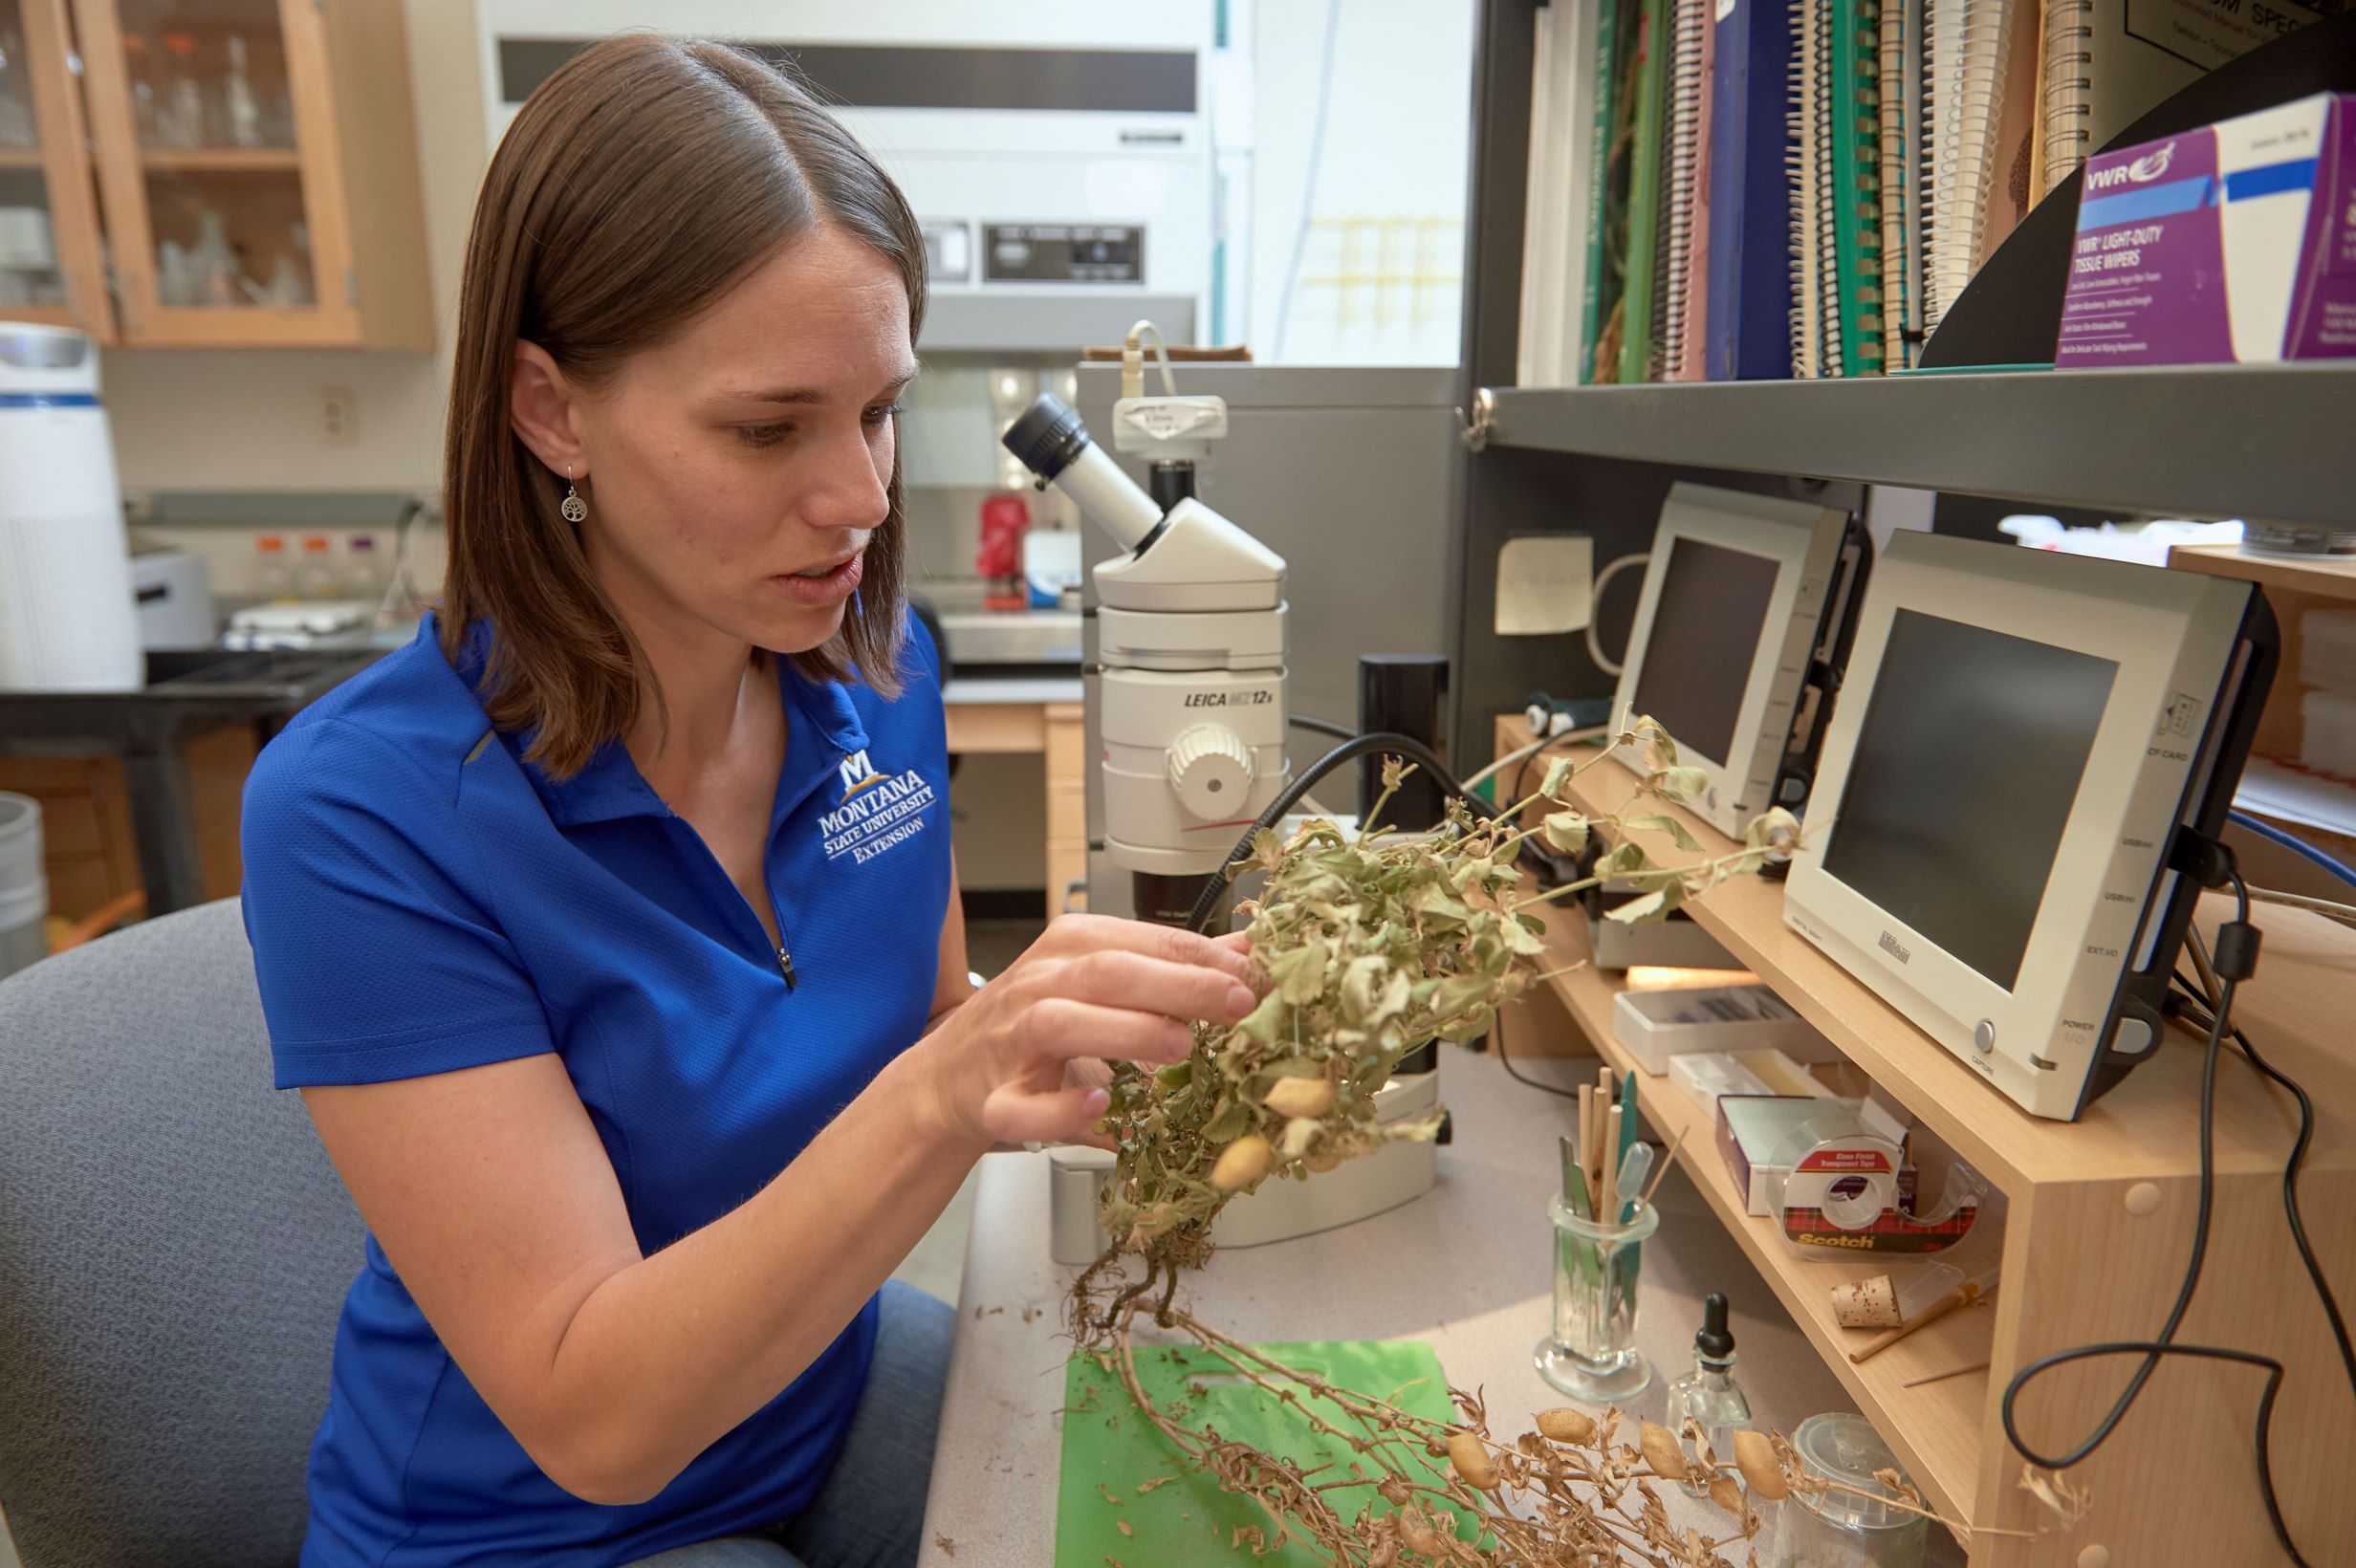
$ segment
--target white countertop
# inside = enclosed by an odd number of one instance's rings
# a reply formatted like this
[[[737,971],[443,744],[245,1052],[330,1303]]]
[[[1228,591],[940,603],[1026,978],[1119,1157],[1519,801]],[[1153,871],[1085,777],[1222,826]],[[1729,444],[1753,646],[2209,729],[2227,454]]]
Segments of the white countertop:
[[[1442,1094],[1454,1115],[1453,1143],[1438,1151],[1440,1178],[1432,1191],[1395,1210],[1340,1230],[1262,1248],[1219,1252],[1181,1292],[1203,1319],[1248,1340],[1407,1339],[1431,1343],[1453,1385],[1485,1388],[1499,1437],[1525,1431],[1528,1413],[1569,1403],[1536,1374],[1531,1352],[1548,1327],[1551,1228],[1544,1208],[1559,1180],[1557,1137],[1576,1122],[1574,1103],[1510,1080],[1492,1056],[1443,1046]],[[1048,1260],[1047,1156],[1007,1153],[983,1162],[925,1528],[925,1563],[949,1565],[938,1537],[953,1541],[955,1568],[1044,1568],[1053,1562],[1064,1363],[1072,1347],[1060,1335],[1060,1303],[1073,1272]],[[1656,1375],[1628,1408],[1657,1421],[1667,1383],[1689,1372],[1702,1296],[1718,1290],[1730,1296],[1739,1357],[1736,1373],[1759,1423],[1787,1432],[1812,1412],[1855,1407],[1680,1168],[1659,1188],[1660,1232],[1645,1248],[1637,1338]],[[1554,1082],[1592,1081],[1594,1058],[1515,1059],[1517,1071]],[[1728,1527],[1722,1512],[1669,1490],[1671,1518],[1718,1535]],[[1961,1550],[1934,1525],[1929,1564],[1961,1564]]]
[[[962,673],[953,676],[941,689],[944,705],[977,704],[1078,704],[1083,700],[1082,680],[1076,668],[1069,677],[1052,676],[993,677],[985,674]]]

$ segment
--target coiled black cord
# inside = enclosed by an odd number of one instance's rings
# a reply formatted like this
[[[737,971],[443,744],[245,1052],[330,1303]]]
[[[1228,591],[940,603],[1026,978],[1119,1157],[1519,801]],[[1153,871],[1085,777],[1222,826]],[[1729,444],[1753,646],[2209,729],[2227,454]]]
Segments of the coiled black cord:
[[[2290,1535],[2279,1503],[2271,1468],[2269,1424],[2286,1368],[2275,1358],[2229,1348],[2175,1344],[2174,1337],[2197,1286],[2207,1248],[2214,1200],[2214,1130],[2215,1074],[2236,985],[2254,969],[2258,932],[2249,923],[2249,888],[2237,869],[2228,871],[2236,900],[2236,920],[2220,928],[2215,965],[2219,982],[2205,1048],[2198,1132],[2199,1183],[2193,1245],[2182,1286],[2156,1339],[2146,1341],[2118,1341],[2074,1347],[2042,1358],[2018,1372],[2006,1386],[1999,1408],[2003,1428],[2014,1448],[2036,1467],[2061,1471],[2083,1461],[2110,1436],[2164,1357],[2175,1356],[2238,1362],[2265,1369],[2268,1378],[2257,1410],[2253,1444],[2263,1502],[2277,1540],[2296,1568],[2312,1568]],[[2144,1359],[2126,1388],[2091,1434],[2064,1454],[2041,1455],[2024,1442],[2017,1426],[2016,1404],[2027,1383],[2057,1365],[2111,1355],[2139,1355]],[[2253,1064],[2293,1092],[2301,1107],[2301,1130],[2285,1168],[2285,1200],[2293,1234],[2338,1337],[2352,1386],[2356,1386],[2356,1361],[2337,1303],[2306,1242],[2297,1205],[2296,1177],[2312,1134],[2312,1104],[2304,1091],[2250,1051],[2238,1031],[2231,1031]]]

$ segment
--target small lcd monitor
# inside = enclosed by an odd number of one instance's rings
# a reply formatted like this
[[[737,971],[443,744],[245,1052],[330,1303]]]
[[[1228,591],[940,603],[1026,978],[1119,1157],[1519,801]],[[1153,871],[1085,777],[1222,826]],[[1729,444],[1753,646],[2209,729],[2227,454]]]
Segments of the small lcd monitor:
[[[1750,818],[1774,804],[1800,805],[1817,726],[1809,691],[1811,672],[1828,668],[1865,574],[1867,546],[1844,512],[1780,498],[1678,483],[1664,505],[1613,706],[1617,723],[1641,714],[1658,721],[1676,745],[1680,763],[1702,768],[1708,781],[1691,807],[1719,830],[1739,837]],[[1645,765],[1630,750],[1615,753],[1633,768]]]
[[[2243,581],[1920,534],[1900,534],[1878,560],[1787,887],[1786,921],[1990,1081],[2035,1114],[2069,1120],[2157,1048],[2165,991],[2197,891],[2168,867],[2179,832],[2218,833],[2275,663],[2273,624],[2263,598]]]

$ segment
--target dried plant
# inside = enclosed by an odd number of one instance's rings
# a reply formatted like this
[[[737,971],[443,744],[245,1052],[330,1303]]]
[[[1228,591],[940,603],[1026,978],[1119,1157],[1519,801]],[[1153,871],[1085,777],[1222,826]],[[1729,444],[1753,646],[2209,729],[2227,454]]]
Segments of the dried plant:
[[[1242,907],[1266,991],[1259,1008],[1234,1027],[1197,1026],[1190,1057],[1160,1071],[1118,1070],[1105,1124],[1119,1150],[1101,1213],[1114,1246],[1074,1282],[1067,1312],[1075,1340],[1110,1366],[1141,1411],[1185,1461],[1266,1510],[1269,1528],[1242,1533],[1259,1554],[1300,1540],[1339,1568],[1437,1563],[1590,1568],[1632,1562],[1662,1568],[1734,1568],[1722,1552],[1756,1538],[1761,1524],[1750,1499],[1854,1490],[1806,1474],[1782,1438],[1743,1433],[1735,1456],[1718,1457],[1690,1426],[1698,1462],[1663,1427],[1642,1423],[1631,1446],[1621,1412],[1547,1411],[1511,1443],[1494,1439],[1480,1394],[1451,1389],[1460,1421],[1440,1424],[1277,1362],[1197,1319],[1174,1301],[1181,1274],[1209,1256],[1211,1224],[1228,1201],[1268,1180],[1306,1179],[1398,1139],[1430,1139],[1440,1115],[1383,1126],[1374,1098],[1405,1055],[1432,1040],[1471,1041],[1487,1031],[1496,1009],[1540,979],[1534,963],[1546,951],[1537,907],[1613,878],[1641,895],[1611,912],[1622,921],[1656,920],[1729,877],[1756,870],[1798,842],[1799,823],[1779,808],[1754,819],[1738,851],[1680,865],[1660,865],[1625,836],[1626,828],[1655,829],[1698,856],[1702,845],[1648,800],[1679,801],[1702,788],[1657,723],[1637,718],[1596,758],[1554,761],[1538,792],[1484,820],[1458,798],[1433,834],[1355,833],[1313,817],[1287,840],[1264,830],[1230,875],[1254,867],[1268,874],[1261,897]],[[1154,1405],[1138,1375],[1134,1336],[1140,1317],[1189,1339],[1356,1455],[1340,1473],[1302,1470]],[[1622,812],[1592,819],[1570,802],[1570,782],[1623,746],[1644,760],[1639,789]],[[1587,879],[1525,897],[1516,860],[1532,836],[1561,853],[1580,854],[1596,835],[1613,843]],[[1672,1527],[1656,1483],[1691,1484],[1726,1512],[1727,1531],[1715,1536]],[[1410,769],[1386,759],[1374,821]],[[1935,1516],[1909,1488],[1891,1506]],[[1343,1426],[1310,1408],[1311,1399],[1342,1413]],[[1478,1525],[1472,1538],[1457,1532],[1460,1513]]]
[[[1633,1563],[1658,1568],[1736,1568],[1726,1552],[1744,1549],[1763,1528],[1756,1503],[1842,1492],[1873,1498],[1884,1507],[1940,1519],[1893,1470],[1879,1477],[1895,1497],[1808,1474],[1781,1436],[1740,1431],[1733,1457],[1716,1455],[1691,1422],[1683,1430],[1691,1457],[1669,1429],[1607,1408],[1600,1418],[1568,1407],[1542,1411],[1511,1442],[1494,1436],[1482,1394],[1451,1387],[1457,1422],[1437,1422],[1289,1366],[1170,1306],[1167,1297],[1156,1306],[1131,1296],[1115,1311],[1099,1356],[1180,1462],[1213,1477],[1225,1492],[1253,1499],[1269,1515],[1267,1527],[1238,1533],[1258,1556],[1295,1540],[1338,1568],[1402,1568],[1424,1563],[1502,1568],[1597,1568]],[[1346,1462],[1305,1470],[1190,1421],[1182,1402],[1166,1409],[1151,1399],[1136,1363],[1135,1320],[1140,1315],[1194,1341],[1270,1400],[1290,1405],[1311,1428],[1355,1456]],[[1715,1535],[1671,1524],[1662,1488],[1691,1485],[1724,1512],[1727,1526]]]
[[[1101,1214],[1117,1252],[1143,1254],[1154,1268],[1194,1266],[1207,1254],[1209,1226],[1228,1200],[1268,1179],[1305,1179],[1396,1140],[1432,1138],[1440,1115],[1379,1125],[1374,1099],[1405,1055],[1435,1039],[1466,1042],[1486,1033],[1496,1008],[1539,979],[1531,963],[1545,951],[1538,907],[1611,878],[1626,882],[1641,895],[1612,912],[1621,921],[1658,920],[1708,886],[1757,866],[1797,840],[1798,822],[1779,807],[1755,819],[1740,851],[1685,865],[1660,866],[1618,830],[1657,828],[1695,854],[1702,847],[1671,817],[1637,808],[1593,820],[1569,803],[1569,783],[1623,745],[1637,749],[1647,766],[1630,806],[1681,798],[1702,787],[1700,770],[1678,765],[1674,746],[1657,724],[1641,717],[1594,759],[1553,761],[1538,791],[1486,820],[1453,798],[1437,832],[1408,837],[1384,829],[1348,835],[1331,821],[1312,817],[1286,841],[1264,829],[1233,871],[1257,868],[1268,875],[1262,896],[1245,905],[1254,957],[1268,985],[1259,1007],[1233,1027],[1196,1026],[1190,1057],[1150,1073],[1127,1065],[1116,1069],[1106,1124],[1119,1151]],[[1535,835],[1561,853],[1581,853],[1599,828],[1617,840],[1589,878],[1521,898],[1520,847]],[[1409,768],[1386,758],[1376,821]],[[1076,1325],[1087,1339],[1091,1281],[1083,1281]],[[1542,807],[1537,826],[1518,825]]]

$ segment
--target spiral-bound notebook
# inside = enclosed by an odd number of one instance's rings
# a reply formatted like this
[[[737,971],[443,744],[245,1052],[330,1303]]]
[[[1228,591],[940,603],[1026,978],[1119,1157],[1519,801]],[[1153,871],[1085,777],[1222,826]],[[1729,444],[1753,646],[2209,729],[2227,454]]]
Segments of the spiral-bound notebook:
[[[2043,0],[2038,96],[2039,181],[2031,194],[2038,196],[2068,178],[2087,158],[2178,89],[2261,43],[2307,25],[2340,6],[2302,0],[2268,0],[2263,4],[2220,4],[2215,0]]]
[[[1669,17],[1669,0],[1639,0],[1635,6],[1640,29],[1634,72],[1631,168],[1628,199],[1627,242],[1619,381],[1629,384],[1658,378],[1661,321],[1656,314],[1663,245],[1666,147],[1664,136],[1667,104]]]
[[[2037,119],[2040,17],[2035,9],[2017,0],[1926,0],[1930,115],[1927,142],[1930,209],[1925,308],[1925,327],[1932,329],[1979,267],[2026,212],[2031,199],[2033,132]]]
[[[1716,0],[1672,0],[1670,86],[1667,133],[1669,145],[1665,220],[1662,380],[1695,381],[1704,379],[1706,269],[1710,209],[1709,162],[1713,30],[1712,11]]]
[[[1878,374],[1885,368],[1879,11],[1876,0],[1802,0],[1795,11],[1793,111],[1794,375],[1833,377]]]

